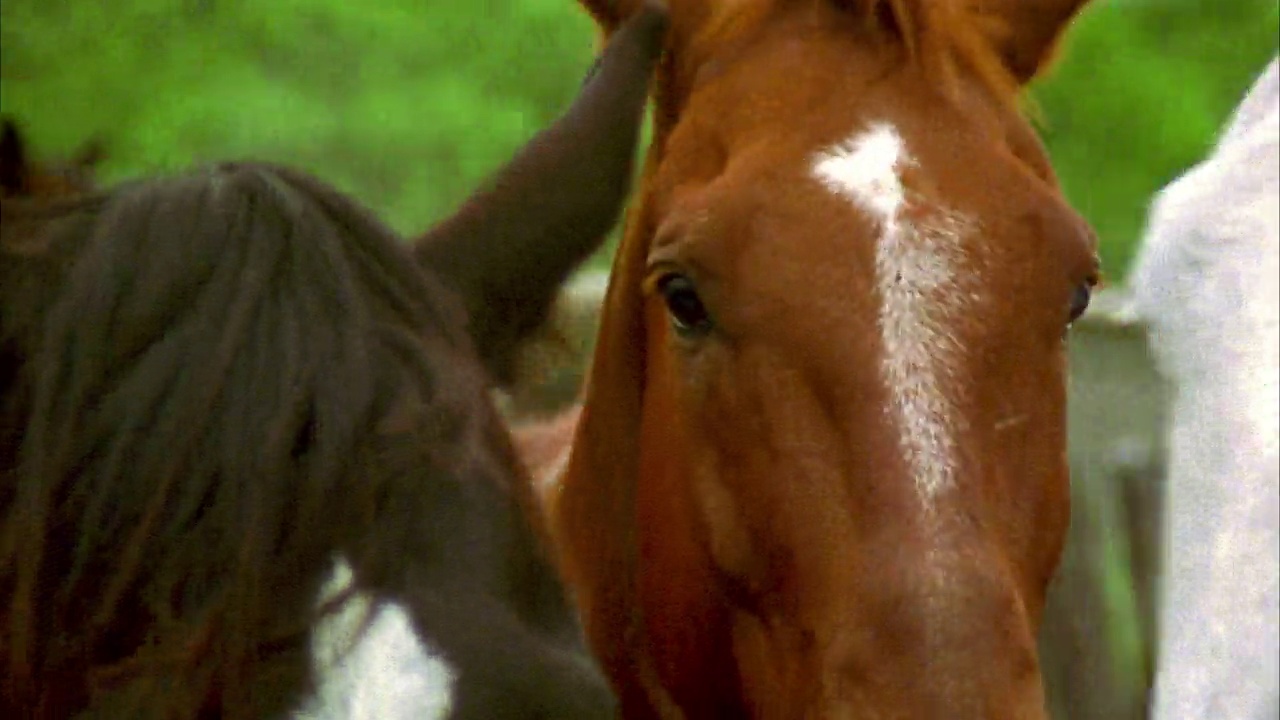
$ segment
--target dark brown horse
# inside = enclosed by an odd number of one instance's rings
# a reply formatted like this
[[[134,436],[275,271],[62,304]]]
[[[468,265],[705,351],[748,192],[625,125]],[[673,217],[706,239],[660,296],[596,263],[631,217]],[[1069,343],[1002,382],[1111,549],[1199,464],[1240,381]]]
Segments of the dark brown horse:
[[[536,139],[455,220],[418,243],[421,273],[401,241],[368,211],[303,172],[262,164],[225,164],[61,199],[5,198],[0,253],[0,644],[5,717],[262,718],[288,713],[463,718],[608,718],[614,699],[582,649],[558,583],[541,552],[526,502],[528,485],[487,389],[569,271],[598,245],[625,197],[650,68],[660,46],[664,15],[654,10],[617,38],[568,114]]]
[[[1059,560],[1069,516],[1066,452],[1066,332],[1087,305],[1097,270],[1094,234],[1063,197],[1037,135],[1019,108],[1019,90],[1040,73],[1082,0],[671,0],[671,38],[657,77],[654,136],[638,201],[616,258],[574,440],[544,486],[552,533],[594,650],[612,679],[628,718],[1041,718],[1046,713],[1036,645],[1047,585]],[[583,2],[608,34],[641,3]]]

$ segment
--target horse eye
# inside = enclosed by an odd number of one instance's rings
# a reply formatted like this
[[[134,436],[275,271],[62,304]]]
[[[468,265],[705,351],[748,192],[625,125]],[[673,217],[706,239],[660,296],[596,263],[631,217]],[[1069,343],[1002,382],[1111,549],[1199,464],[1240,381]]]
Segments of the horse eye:
[[[1091,298],[1093,282],[1085,282],[1077,286],[1074,292],[1071,303],[1068,325],[1075,322],[1078,318],[1082,316],[1089,306]]]
[[[690,279],[683,275],[673,273],[662,278],[657,285],[658,292],[662,295],[675,330],[682,335],[701,334],[710,330],[712,323],[709,315],[698,294],[694,285]]]

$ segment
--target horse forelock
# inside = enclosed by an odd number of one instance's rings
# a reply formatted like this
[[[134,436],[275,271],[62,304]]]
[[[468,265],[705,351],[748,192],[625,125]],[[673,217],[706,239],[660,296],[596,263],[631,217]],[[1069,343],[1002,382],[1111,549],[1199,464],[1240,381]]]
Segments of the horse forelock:
[[[174,675],[170,707],[176,715],[190,715],[217,689],[232,707],[256,714],[303,690],[305,671],[281,669],[279,697],[263,698],[242,687],[257,652],[271,647],[293,649],[303,664],[313,598],[337,550],[346,550],[385,576],[402,555],[387,546],[412,541],[392,520],[371,521],[392,498],[417,503],[424,471],[448,471],[485,455],[468,401],[484,398],[478,369],[469,381],[464,363],[449,363],[465,348],[461,315],[446,296],[417,273],[392,232],[329,188],[284,169],[247,165],[209,169],[180,178],[140,183],[54,214],[82,219],[54,228],[49,248],[80,244],[41,320],[39,344],[25,348],[20,370],[30,389],[25,408],[4,408],[22,422],[20,457],[7,459],[2,555],[17,576],[5,612],[6,664],[15,679],[38,683],[78,663],[94,671],[105,692],[145,684],[147,676]],[[31,263],[10,254],[5,271],[23,272]],[[56,652],[58,634],[84,642]],[[159,702],[164,688],[157,686],[139,702]],[[21,299],[4,295],[6,317]],[[75,533],[69,547],[54,540]]]
[[[968,71],[997,98],[1012,107],[1022,100],[1019,84],[1001,58],[991,40],[1007,30],[976,14],[961,0],[737,0],[713,4],[698,23],[684,50],[685,57],[699,63],[765,29],[783,13],[812,8],[835,10],[850,17],[849,29],[877,27],[892,33],[903,48],[908,61],[919,67],[945,92],[955,92],[961,72]]]

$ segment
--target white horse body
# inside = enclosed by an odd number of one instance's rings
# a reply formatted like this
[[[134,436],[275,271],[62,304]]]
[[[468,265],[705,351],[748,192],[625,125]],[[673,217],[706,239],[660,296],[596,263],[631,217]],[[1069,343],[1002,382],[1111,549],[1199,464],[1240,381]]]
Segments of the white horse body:
[[[1276,718],[1280,702],[1280,340],[1280,59],[1273,60],[1247,95],[1210,156],[1163,189],[1151,207],[1145,239],[1132,276],[1136,311],[1149,323],[1151,346],[1160,369],[1174,385],[1160,606],[1160,626],[1152,716],[1157,720],[1252,720]]]

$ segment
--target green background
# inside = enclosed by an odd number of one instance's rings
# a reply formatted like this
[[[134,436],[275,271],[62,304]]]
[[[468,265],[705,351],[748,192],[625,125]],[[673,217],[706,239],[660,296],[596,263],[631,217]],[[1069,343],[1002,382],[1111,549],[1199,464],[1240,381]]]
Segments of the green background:
[[[405,232],[424,229],[447,212],[530,135],[551,121],[571,100],[593,55],[596,39],[591,22],[572,0],[455,0],[450,3],[392,0],[3,0],[0,21],[0,107],[24,123],[37,151],[64,155],[95,133],[109,142],[105,178],[117,179],[209,159],[262,158],[299,165],[352,192]],[[1044,135],[1068,195],[1100,232],[1105,269],[1113,279],[1124,274],[1152,192],[1205,153],[1217,129],[1277,46],[1278,4],[1275,0],[1098,0],[1077,23],[1054,72],[1034,90],[1045,117]],[[608,248],[592,262],[606,267]]]

